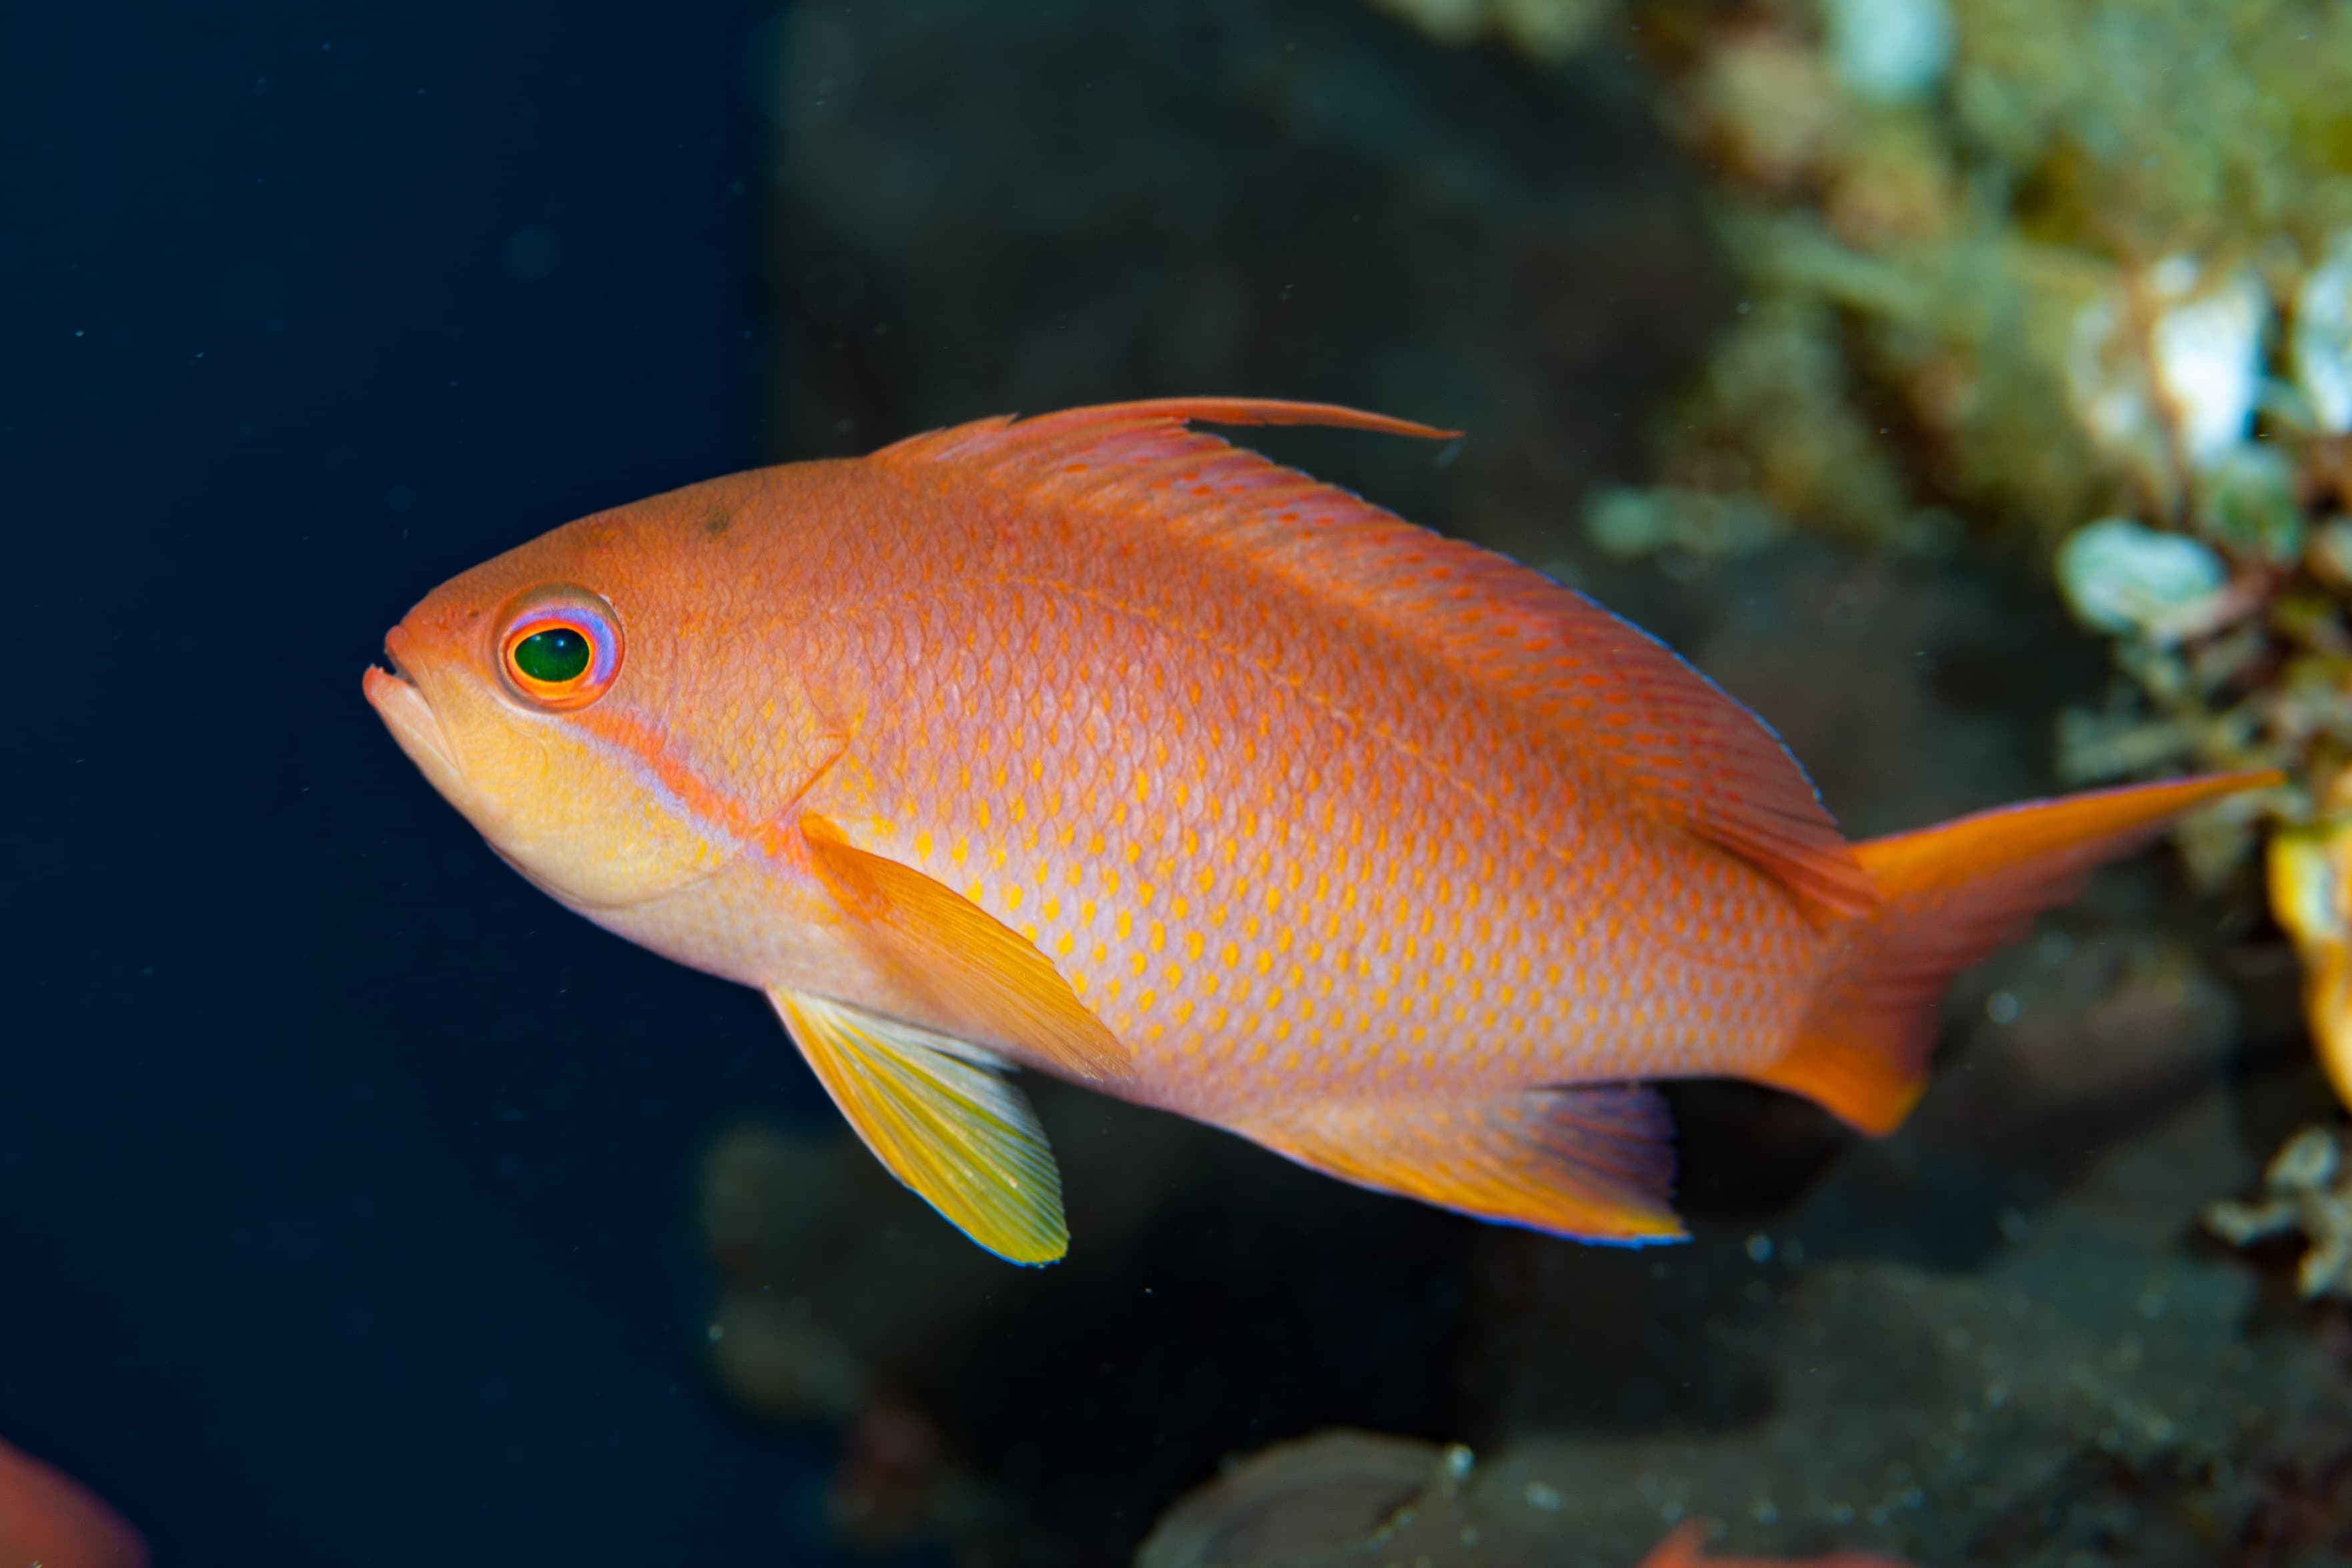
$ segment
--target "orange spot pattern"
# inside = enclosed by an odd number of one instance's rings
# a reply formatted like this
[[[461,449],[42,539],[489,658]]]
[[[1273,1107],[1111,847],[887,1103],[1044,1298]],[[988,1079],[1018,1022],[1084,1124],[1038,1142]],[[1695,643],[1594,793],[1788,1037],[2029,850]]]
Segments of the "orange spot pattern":
[[[870,565],[890,588],[845,621],[844,663],[872,693],[856,745],[876,818],[903,826],[886,850],[958,888],[1037,944],[1139,1058],[1129,1096],[1196,1111],[1240,1103],[1271,1088],[1355,1096],[1722,1071],[1768,1062],[1785,1045],[1824,944],[1786,893],[1747,863],[1637,808],[1583,750],[1594,738],[1412,641],[1368,635],[1304,584],[1261,579],[1237,593],[1232,555],[1130,514],[1187,500],[1213,510],[1278,476],[1272,522],[1303,531],[1354,500],[1209,441],[1200,463],[1164,473],[1148,494],[1100,496],[1103,470],[1075,464],[1018,499],[1019,526],[992,526],[988,488],[945,464],[904,502],[936,506],[947,534]]]

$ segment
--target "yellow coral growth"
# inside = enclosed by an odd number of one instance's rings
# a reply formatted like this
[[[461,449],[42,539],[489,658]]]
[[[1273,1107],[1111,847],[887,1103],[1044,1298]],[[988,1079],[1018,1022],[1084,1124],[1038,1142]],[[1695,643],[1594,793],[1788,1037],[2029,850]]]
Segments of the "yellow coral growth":
[[[2280,830],[2271,840],[2268,860],[2270,897],[2274,916],[2295,942],[2304,966],[2305,1012],[2324,1070],[2340,1100],[2352,1109],[2352,815],[2338,815],[2306,827]]]

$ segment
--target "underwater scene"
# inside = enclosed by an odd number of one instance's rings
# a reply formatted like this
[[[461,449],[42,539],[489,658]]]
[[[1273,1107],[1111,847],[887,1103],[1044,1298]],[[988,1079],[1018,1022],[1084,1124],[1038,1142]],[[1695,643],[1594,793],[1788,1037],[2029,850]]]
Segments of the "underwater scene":
[[[12,583],[9,1039],[0,1080],[0,1568],[622,1564],[1211,1568],[2191,1568],[2352,1565],[2352,5],[2344,0],[108,0],[0,13],[0,458]]]

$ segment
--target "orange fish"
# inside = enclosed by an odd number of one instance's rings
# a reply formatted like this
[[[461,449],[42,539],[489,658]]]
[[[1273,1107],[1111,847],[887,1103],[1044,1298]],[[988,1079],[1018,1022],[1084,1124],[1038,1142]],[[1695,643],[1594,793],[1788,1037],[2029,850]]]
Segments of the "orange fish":
[[[0,1568],[146,1568],[150,1559],[143,1540],[99,1499],[57,1469],[4,1443],[0,1443]]]
[[[1036,1120],[1006,1069],[1038,1068],[1231,1130],[1318,1171],[1482,1217],[1617,1244],[1676,1239],[1668,1119],[1648,1079],[1730,1074],[1807,1095],[1868,1132],[1895,1127],[1920,1092],[1945,983],[2184,809],[2275,777],[2240,773],[2075,795],[1850,846],[1772,732],[1662,645],[1578,594],[1497,555],[1429,531],[1188,425],[1319,424],[1427,437],[1444,431],[1328,405],[1185,399],[987,420],[909,439],[861,459],[793,464],[710,481],[562,526],[441,585],[391,631],[364,690],[408,756],[511,866],[566,906],[660,954],[763,990],[834,1101],[891,1171],[982,1245],[1022,1263],[1066,1251],[1057,1173]]]
[[[1800,1560],[1765,1559],[1716,1556],[1704,1552],[1710,1527],[1694,1520],[1676,1528],[1643,1559],[1639,1568],[1904,1568],[1904,1564],[1874,1553],[1856,1552],[1837,1552],[1822,1557]]]

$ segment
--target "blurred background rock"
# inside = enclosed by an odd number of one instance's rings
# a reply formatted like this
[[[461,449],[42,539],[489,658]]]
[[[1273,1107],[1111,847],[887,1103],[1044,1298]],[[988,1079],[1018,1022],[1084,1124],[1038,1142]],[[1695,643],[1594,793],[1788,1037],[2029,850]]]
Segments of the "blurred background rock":
[[[1642,79],[1614,54],[1560,73],[1537,72],[1501,51],[1446,52],[1351,0],[1234,0],[1146,7],[1054,0],[1010,5],[814,3],[787,8],[777,37],[774,265],[785,329],[777,403],[785,446],[794,452],[859,452],[905,433],[975,416],[1218,386],[1397,409],[1477,432],[1442,487],[1426,451],[1376,441],[1312,442],[1414,513],[1458,522],[1476,496],[1522,495],[1520,504],[1484,508],[1487,520],[1528,519],[1527,538],[1551,541],[1592,478],[1642,463],[1649,410],[1696,369],[1731,287],[1689,175],[1641,96]]]

